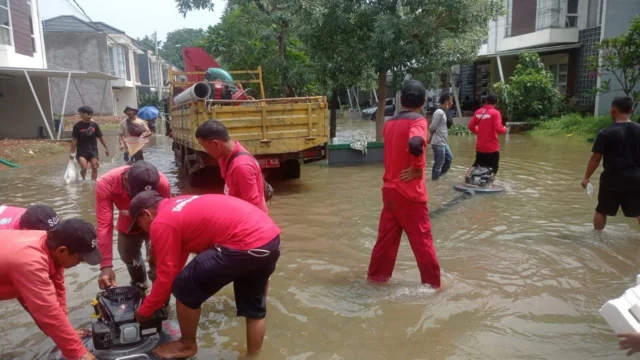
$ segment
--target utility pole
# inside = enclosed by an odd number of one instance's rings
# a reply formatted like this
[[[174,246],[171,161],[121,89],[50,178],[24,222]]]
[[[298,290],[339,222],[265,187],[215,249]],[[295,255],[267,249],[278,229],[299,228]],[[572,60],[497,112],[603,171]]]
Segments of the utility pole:
[[[154,32],[154,37],[155,53],[157,61],[156,63],[157,67],[156,69],[157,79],[157,97],[160,102],[163,98],[163,94],[162,87],[163,83],[162,78],[162,68],[161,59],[159,55],[157,33],[157,31]],[[158,122],[160,133],[164,135],[164,130],[166,125],[165,120],[164,113],[160,118]],[[162,111],[164,109],[158,109]]]

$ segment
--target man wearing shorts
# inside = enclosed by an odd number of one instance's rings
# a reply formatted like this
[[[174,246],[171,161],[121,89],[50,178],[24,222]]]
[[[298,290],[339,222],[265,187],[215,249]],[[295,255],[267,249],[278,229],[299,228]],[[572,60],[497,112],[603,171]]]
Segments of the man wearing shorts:
[[[124,152],[123,158],[129,165],[136,161],[144,160],[143,150],[141,149],[134,154],[129,154],[128,148],[126,142],[128,138],[136,138],[138,137],[145,138],[149,137],[153,134],[145,121],[137,117],[139,111],[135,105],[126,105],[124,112],[126,114],[127,118],[121,121],[118,131],[119,150]]]
[[[468,125],[469,130],[477,134],[476,153],[476,158],[472,167],[483,167],[492,169],[493,173],[496,175],[499,169],[500,151],[500,144],[498,139],[498,135],[506,133],[507,129],[503,124],[500,112],[495,107],[498,101],[497,95],[489,93],[486,98],[486,103],[483,107],[476,111]],[[466,176],[469,176],[471,170],[470,168]]]
[[[85,179],[88,166],[91,165],[92,171],[92,180],[96,180],[98,175],[97,171],[99,167],[99,158],[97,140],[99,139],[105,149],[105,154],[108,158],[110,156],[108,147],[104,139],[100,128],[98,124],[92,120],[93,111],[92,107],[84,106],[78,109],[81,120],[73,126],[72,135],[72,140],[70,152],[70,160],[76,158],[81,168],[81,175],[83,180]]]
[[[597,208],[594,218],[594,230],[602,230],[606,227],[607,216],[616,216],[620,206],[626,217],[637,218],[640,224],[640,124],[631,121],[631,116],[633,112],[633,99],[629,97],[618,97],[612,103],[610,114],[613,124],[607,128],[600,131],[594,143],[591,156],[581,185],[587,189],[590,179],[602,160],[604,170],[601,174]]]
[[[280,230],[264,211],[244,201],[231,196],[217,195],[194,195],[165,199],[155,191],[144,191],[136,196],[131,202],[132,227],[138,226],[149,234],[158,264],[157,278],[151,291],[136,313],[136,319],[141,322],[145,321],[157,310],[162,307],[166,298],[172,293],[177,299],[177,314],[182,335],[181,339],[158,347],[153,353],[160,358],[186,358],[194,356],[197,352],[196,335],[202,304],[225,286],[233,282],[237,312],[237,316],[246,317],[247,350],[249,356],[257,355],[261,349],[266,329],[266,310],[265,291],[270,275],[274,272],[280,253]],[[190,253],[199,254],[185,266]]]

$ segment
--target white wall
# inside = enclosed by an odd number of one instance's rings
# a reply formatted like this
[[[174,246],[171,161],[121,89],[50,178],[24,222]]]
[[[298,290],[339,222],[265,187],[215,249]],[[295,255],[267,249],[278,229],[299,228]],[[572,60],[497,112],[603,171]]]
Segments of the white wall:
[[[115,105],[115,115],[125,114],[123,112],[126,106],[126,105],[130,105],[137,106],[137,94],[135,88],[121,88],[118,90],[114,88]]]
[[[38,135],[38,127],[45,126],[41,114],[25,77],[20,76],[9,79],[0,79],[0,112],[2,120],[0,122],[0,138],[36,138]],[[48,79],[44,77],[31,77],[32,82],[52,131],[54,131],[51,115],[52,114],[49,93],[49,88]],[[48,135],[45,128],[45,134]]]

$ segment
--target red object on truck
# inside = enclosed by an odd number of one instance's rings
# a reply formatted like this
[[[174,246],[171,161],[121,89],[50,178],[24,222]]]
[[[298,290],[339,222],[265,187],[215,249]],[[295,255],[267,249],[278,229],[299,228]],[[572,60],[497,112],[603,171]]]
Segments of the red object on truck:
[[[205,81],[204,73],[210,68],[222,68],[215,60],[210,57],[204,49],[195,47],[184,47],[182,50],[185,68],[185,72],[202,72],[203,74],[188,74],[187,78],[189,82],[198,82]]]

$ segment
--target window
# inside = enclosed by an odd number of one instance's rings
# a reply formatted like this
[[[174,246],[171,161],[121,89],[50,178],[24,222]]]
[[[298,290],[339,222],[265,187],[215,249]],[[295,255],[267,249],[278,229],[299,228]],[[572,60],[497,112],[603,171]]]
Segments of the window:
[[[133,70],[135,74],[135,81],[136,83],[140,83],[140,82],[139,63],[137,62],[139,61],[138,56],[137,54],[133,54],[133,58],[134,66]]]
[[[565,94],[567,89],[568,69],[568,64],[559,64],[553,65],[548,66],[548,69],[551,73],[553,77],[557,89],[560,94]]]
[[[537,10],[537,21],[536,30],[556,27],[560,27],[560,15],[561,5],[559,0],[539,0]]]
[[[506,10],[505,31],[505,37],[510,37],[511,35],[512,15],[512,1],[514,0],[506,0]],[[496,32],[497,30],[498,24],[496,21]]]
[[[117,56],[118,72],[117,76],[123,79],[126,75],[126,60],[124,51],[125,51],[124,47],[120,45],[117,45]]]
[[[567,28],[573,28],[577,27],[578,17],[578,0],[568,0],[567,5],[567,10],[565,26]]]
[[[131,50],[127,48],[125,48],[123,49],[125,56],[125,61],[126,75],[126,79],[127,81],[131,81],[131,69],[130,54]]]
[[[34,31],[33,18],[32,0],[27,0],[27,4],[29,13],[29,22],[31,38],[32,51],[35,53],[36,52],[35,39]]]
[[[108,47],[109,60],[110,74],[114,76],[116,75],[115,68],[115,63],[113,47],[111,46]]]
[[[7,45],[13,45],[12,38],[12,32],[10,16],[9,0],[0,0],[0,44]]]
[[[589,0],[588,6],[588,10],[587,27],[589,28],[599,26],[601,21],[601,0]]]
[[[151,85],[153,86],[157,86],[158,84],[158,79],[157,62],[152,62],[150,67],[151,75]]]

